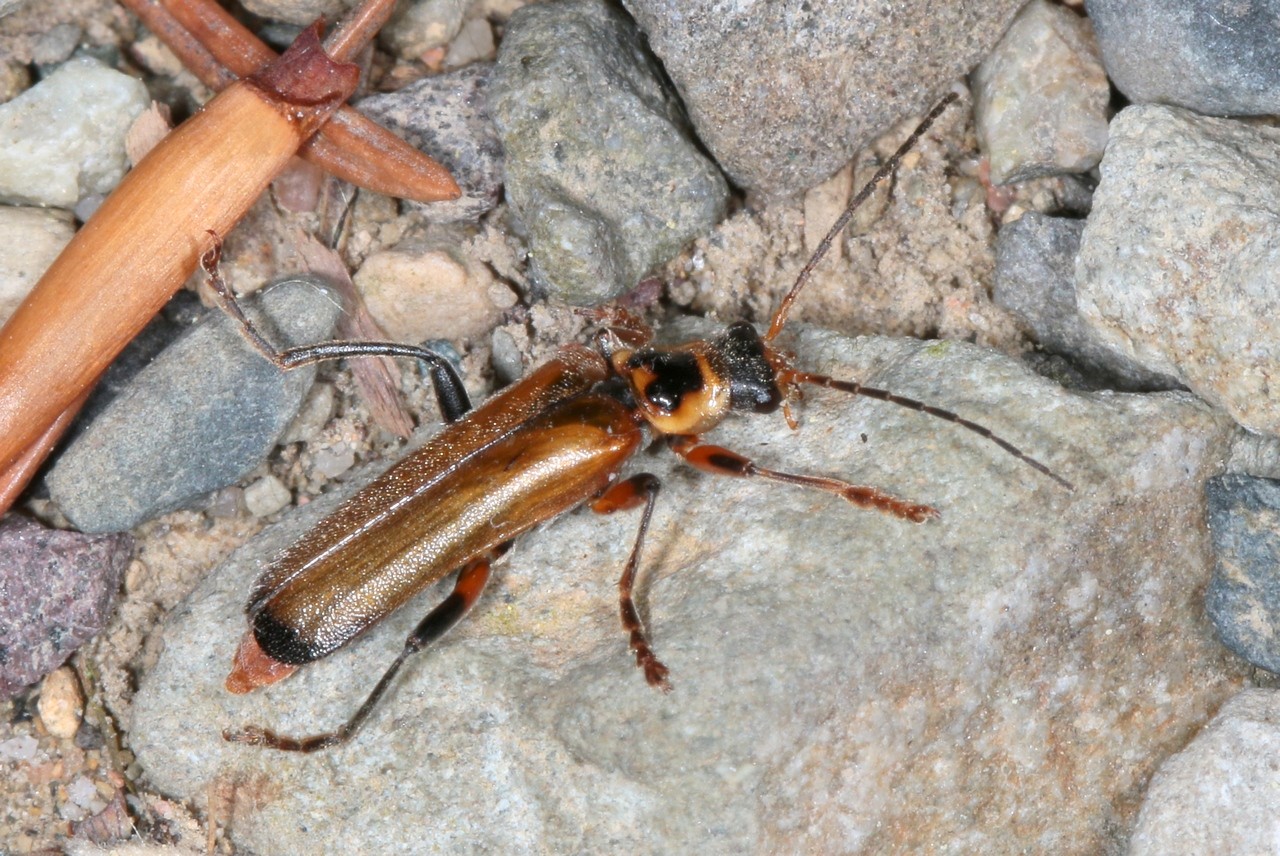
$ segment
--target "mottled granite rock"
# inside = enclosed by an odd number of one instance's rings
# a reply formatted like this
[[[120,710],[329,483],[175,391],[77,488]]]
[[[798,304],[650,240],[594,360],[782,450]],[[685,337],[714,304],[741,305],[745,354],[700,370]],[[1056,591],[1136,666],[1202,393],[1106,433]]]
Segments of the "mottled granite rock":
[[[133,540],[126,534],[90,535],[50,529],[12,512],[0,520],[0,657],[0,699],[8,698],[61,665],[83,644],[105,627],[114,607],[121,577],[133,554]]]
[[[1273,689],[1249,689],[1233,697],[1187,747],[1160,766],[1149,787],[1129,849],[1130,856],[1165,856],[1169,854],[1268,854],[1276,851],[1275,807],[1280,785],[1280,773],[1274,760],[1280,750],[1280,693]]]
[[[1076,260],[1076,296],[1082,316],[1107,343],[1151,370],[1176,377],[1198,395],[1228,412],[1239,424],[1256,431],[1280,433],[1280,399],[1269,380],[1280,375],[1280,280],[1274,275],[1280,263],[1280,130],[1194,115],[1183,109],[1151,105],[1127,108],[1114,119],[1098,186]]]

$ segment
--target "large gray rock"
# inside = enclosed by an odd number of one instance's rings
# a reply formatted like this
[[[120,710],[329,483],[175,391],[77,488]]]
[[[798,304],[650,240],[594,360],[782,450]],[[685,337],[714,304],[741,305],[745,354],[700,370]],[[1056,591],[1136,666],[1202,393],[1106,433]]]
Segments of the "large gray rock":
[[[1280,176],[1280,130],[1203,117],[1178,108],[1148,105],[1125,109],[1114,119],[1098,186],[1076,260],[1076,294],[1081,315],[1108,344],[1153,371],[1172,375],[1206,400],[1226,410],[1241,425],[1261,432],[1280,433],[1280,401],[1271,385],[1280,374]]]
[[[647,545],[639,605],[676,687],[667,697],[648,688],[630,659],[617,617],[615,584],[634,537],[637,516],[572,513],[519,540],[469,621],[406,668],[361,734],[351,745],[304,758],[225,744],[219,731],[252,722],[291,732],[331,728],[351,714],[440,587],[350,647],[273,687],[237,698],[221,687],[245,621],[242,608],[260,567],[338,500],[328,496],[295,513],[228,561],[168,620],[165,651],[134,702],[130,743],[152,787],[200,805],[213,793],[236,793],[228,829],[238,844],[254,852],[308,853],[320,848],[374,852],[618,852],[639,853],[846,852],[1022,852],[1029,843],[1054,854],[1116,852],[1134,818],[1139,790],[1157,765],[1241,683],[1244,668],[1214,641],[1199,600],[1210,567],[1200,483],[1219,468],[1233,427],[1190,395],[1070,394],[999,354],[963,344],[840,337],[808,330],[794,341],[801,365],[895,389],[978,419],[1076,482],[1072,493],[960,427],[893,406],[819,391],[806,397],[797,434],[778,416],[730,420],[708,438],[784,470],[838,475],[938,507],[941,519],[920,526],[858,509],[825,494],[695,473],[664,455],[636,459],[665,482]]]
[[[151,517],[180,508],[213,490],[238,481],[263,461],[293,419],[314,379],[314,366],[282,372],[249,347],[228,315],[216,313],[184,335],[131,380],[128,387],[74,440],[45,478],[52,497],[75,526],[86,532],[124,531]],[[341,307],[327,288],[311,280],[289,280],[268,289],[246,304],[246,311],[278,347],[316,343],[329,339]]]
[[[1067,357],[1094,385],[1130,391],[1167,390],[1179,386],[1174,378],[1149,371],[1108,345],[1101,335],[1080,317],[1077,304],[1074,270],[1085,221],[1029,212],[1018,220],[1003,226],[997,236],[993,298],[998,304],[1019,314],[1025,320],[1037,343],[1050,353]]]
[[[510,19],[493,75],[488,101],[506,153],[506,196],[531,245],[528,273],[534,285],[574,304],[596,304],[634,287],[642,276],[674,256],[685,244],[715,225],[724,215],[729,190],[716,165],[703,155],[690,135],[678,100],[666,85],[632,20],[603,0],[555,0],[523,8]]]
[[[924,112],[954,80],[968,72],[995,45],[1024,0],[968,0],[962,3],[939,3],[926,0],[886,3],[875,0],[830,0],[824,3],[766,0],[732,3],[715,0],[624,0],[683,98],[700,138],[736,184],[769,196],[788,196],[813,186],[847,162],[858,149],[902,119]]]
[[[1275,807],[1280,785],[1280,773],[1274,760],[1280,749],[1280,693],[1273,689],[1251,689],[1234,696],[1187,747],[1162,765],[1150,784],[1129,849],[1130,856],[1166,856],[1170,854],[1268,854],[1276,852]]]
[[[1118,88],[1134,103],[1154,102],[1182,106],[1202,113],[1218,115],[1256,115],[1280,113],[1280,11],[1274,1],[1227,3],[1216,0],[1086,0],[1085,4],[1097,34],[1107,71]]]

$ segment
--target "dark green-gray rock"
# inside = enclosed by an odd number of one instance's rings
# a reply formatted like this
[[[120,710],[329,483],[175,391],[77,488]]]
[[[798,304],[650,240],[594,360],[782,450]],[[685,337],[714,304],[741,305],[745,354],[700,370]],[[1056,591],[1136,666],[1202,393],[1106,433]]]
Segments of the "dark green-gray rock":
[[[1223,643],[1252,664],[1273,672],[1280,672],[1280,481],[1237,474],[1228,474],[1210,480],[1206,485],[1207,515],[1214,551],[1214,572],[1206,596],[1206,611]]]
[[[490,88],[490,107],[506,152],[506,196],[530,244],[529,273],[534,286],[575,304],[595,304],[616,296],[633,287],[647,272],[674,256],[683,245],[722,219],[727,199],[727,185],[718,170],[689,137],[683,112],[632,22],[616,8],[598,0],[561,0],[523,8],[510,19]]]
[[[312,366],[282,373],[249,346],[228,316],[215,312],[164,351],[93,421],[65,452],[46,478],[51,496],[77,527],[89,533],[126,530],[148,519],[185,506],[207,493],[243,478],[265,458],[294,417],[315,376]],[[329,289],[311,280],[297,279],[278,284],[245,304],[246,312],[278,346],[307,344],[328,339],[341,309]]]

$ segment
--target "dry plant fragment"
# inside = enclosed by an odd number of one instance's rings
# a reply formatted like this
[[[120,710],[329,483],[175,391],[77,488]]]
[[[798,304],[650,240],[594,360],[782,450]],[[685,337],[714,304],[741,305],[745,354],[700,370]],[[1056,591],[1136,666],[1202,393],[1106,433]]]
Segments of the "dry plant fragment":
[[[185,281],[208,245],[208,230],[226,235],[298,149],[351,94],[360,76],[357,67],[332,61],[320,45],[318,25],[305,31],[288,51],[260,73],[232,84],[165,139],[123,181],[67,246],[0,332],[0,470],[10,470],[19,459],[30,469],[30,446],[49,435],[50,426],[90,388],[110,362]]]
[[[355,89],[360,71],[344,62],[362,50],[394,10],[394,0],[365,0],[321,48],[319,23],[308,30],[279,58],[209,0],[170,0],[175,8],[207,22],[199,28],[224,57],[232,48],[241,55],[241,80],[156,0],[122,0],[207,83],[223,90],[197,114],[162,141],[124,180],[61,254],[0,333],[0,514],[9,507],[59,438],[104,369],[191,274],[209,243],[208,233],[227,234],[294,154],[322,129],[332,128],[318,149],[339,174],[373,189],[424,200],[455,199],[461,192],[442,166],[354,111],[338,127],[327,124]]]
[[[381,194],[425,202],[457,199],[462,193],[447,170],[439,163],[352,108],[344,104],[314,138],[305,143],[299,154],[338,178]],[[240,76],[252,75],[274,59],[276,54],[221,6],[207,0],[120,0],[162,40],[206,86],[220,91]],[[363,44],[359,37],[371,39],[382,22],[375,21],[361,29],[343,28],[353,34],[352,44]],[[332,57],[347,53],[341,45],[328,45]]]

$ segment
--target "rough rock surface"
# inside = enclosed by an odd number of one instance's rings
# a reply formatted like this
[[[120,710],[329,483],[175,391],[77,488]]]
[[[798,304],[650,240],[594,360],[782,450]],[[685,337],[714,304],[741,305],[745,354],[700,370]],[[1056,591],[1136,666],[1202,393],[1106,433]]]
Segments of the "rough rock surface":
[[[1095,385],[1131,391],[1145,391],[1176,388],[1179,383],[1172,377],[1151,372],[1108,345],[1102,337],[1079,316],[1073,272],[1085,221],[1029,212],[1018,220],[1004,225],[997,237],[993,297],[998,304],[1019,314],[1025,319],[1037,343],[1050,353],[1066,357]]]
[[[131,123],[149,104],[148,92],[140,82],[87,57],[69,61],[43,81],[0,107],[0,202],[69,208],[88,195],[109,193],[123,177],[126,168],[125,135]]]
[[[1096,166],[1105,148],[1111,91],[1089,23],[1066,8],[1043,0],[1032,0],[1019,14],[1004,37],[971,77],[975,103],[975,120],[982,149],[989,157],[991,182],[1001,184],[1066,173],[1084,173]]]
[[[729,190],[719,171],[687,133],[684,115],[633,24],[624,14],[600,0],[555,0],[526,7],[512,17],[500,50],[489,94],[490,108],[506,153],[506,198],[530,241],[529,276],[535,286],[576,304],[597,304],[634,287],[642,276],[674,256],[690,240],[713,227],[724,215]]]
[[[713,0],[625,0],[681,95],[700,138],[737,185],[770,196],[785,196],[807,189],[835,172],[861,147],[905,117],[924,112],[955,79],[967,73],[996,44],[1023,0],[977,0],[942,4],[925,0],[885,3],[868,0],[830,0],[821,4],[759,0],[729,4]]]
[[[1224,644],[1251,663],[1272,672],[1280,673],[1280,481],[1237,474],[1229,474],[1210,480],[1207,486],[1208,519],[1214,550],[1214,574],[1206,596],[1206,611]]]
[[[54,209],[42,209],[30,207],[0,206],[0,285],[0,325],[6,321],[71,238],[76,230],[70,212]]]
[[[52,498],[81,531],[119,531],[184,505],[209,492],[243,478],[266,456],[293,419],[314,378],[313,366],[282,373],[245,343],[229,316],[218,313],[184,335],[136,377],[63,454],[46,478]],[[278,332],[265,334],[280,347],[324,341],[330,334],[341,308],[327,289],[309,280],[292,280],[269,289],[245,306],[253,320],[264,323],[254,306],[260,303]]]
[[[1277,36],[1277,10],[1273,2],[1228,3],[1217,0],[1086,0],[1085,4],[1097,34],[1107,70],[1115,85],[1134,103],[1156,102],[1180,106],[1211,115],[1255,115],[1280,113],[1280,40]]]
[[[1252,126],[1235,121],[1201,117],[1178,108],[1148,105],[1125,109],[1114,120],[1099,183],[1076,261],[1077,298],[1082,317],[1112,346],[1154,371],[1173,375],[1206,400],[1226,410],[1239,424],[1256,431],[1280,433],[1280,402],[1269,380],[1280,375],[1280,282],[1274,274],[1280,264],[1280,129]]]
[[[1122,846],[1148,776],[1242,683],[1244,668],[1215,641],[1200,604],[1210,560],[1200,484],[1220,468],[1233,427],[1188,394],[1070,394],[999,354],[963,344],[884,339],[849,340],[810,330],[795,341],[799,364],[897,390],[979,419],[1076,483],[1071,493],[968,431],[897,407],[820,391],[806,397],[797,434],[779,417],[732,420],[708,438],[783,470],[834,474],[938,507],[942,519],[919,525],[853,508],[833,497],[753,480],[713,478],[647,454],[635,462],[665,482],[646,547],[640,608],[676,688],[666,697],[647,687],[626,652],[613,587],[632,543],[637,515],[569,514],[519,540],[470,619],[434,650],[411,663],[353,745],[300,758],[225,744],[219,731],[252,722],[295,733],[334,727],[352,712],[426,608],[418,601],[355,644],[267,690],[236,698],[221,688],[245,620],[243,606],[259,568],[334,503],[330,496],[296,512],[223,565],[168,621],[163,657],[144,682],[132,708],[131,745],[154,787],[200,805],[214,789],[236,794],[227,825],[237,843],[256,852],[312,853],[320,843],[384,853],[438,851],[700,853],[783,852],[1020,852],[1029,846],[1057,854],[1115,852]]]
[[[1232,698],[1186,748],[1162,764],[1149,787],[1129,849],[1130,856],[1164,856],[1171,853],[1264,854],[1276,851],[1275,808],[1280,776],[1275,760],[1280,748],[1280,693],[1273,689],[1249,689]]]
[[[0,652],[0,699],[5,699],[38,680],[67,660],[78,647],[99,632],[106,624],[116,600],[120,579],[132,555],[133,541],[128,535],[90,535],[50,529],[15,513],[0,519]]]
[[[487,90],[492,70],[492,63],[477,63],[454,72],[427,77],[394,92],[364,98],[357,105],[360,112],[391,129],[447,167],[464,193],[460,199],[447,202],[422,203],[410,200],[403,203],[430,222],[438,223],[476,219],[496,205],[501,194],[503,165],[502,148],[487,107]]]

